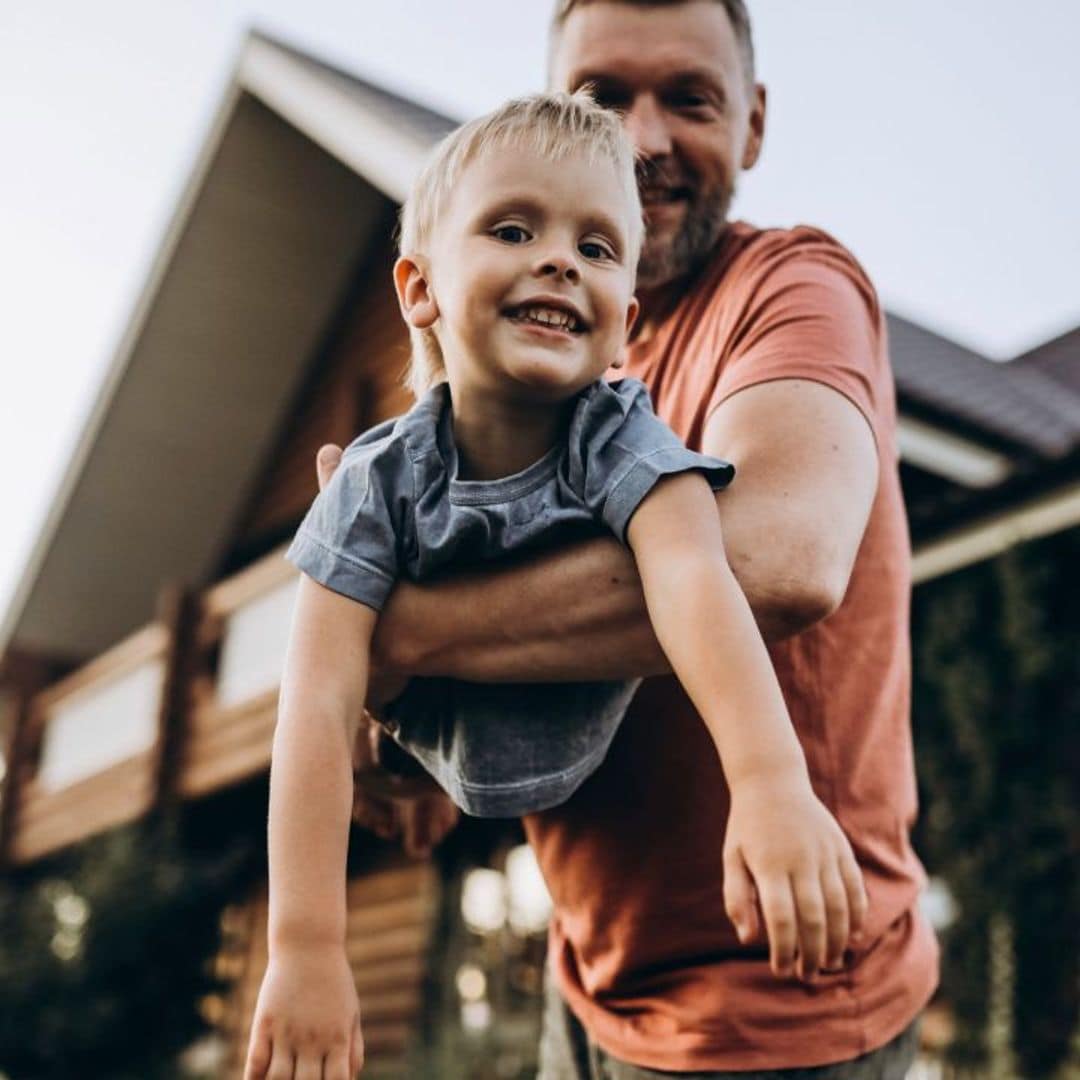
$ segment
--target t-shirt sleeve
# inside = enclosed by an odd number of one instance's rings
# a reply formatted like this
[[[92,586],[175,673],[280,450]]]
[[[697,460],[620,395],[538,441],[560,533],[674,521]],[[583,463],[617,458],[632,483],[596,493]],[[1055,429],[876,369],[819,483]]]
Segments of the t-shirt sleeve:
[[[341,463],[326,487],[315,499],[285,555],[296,567],[327,588],[380,611],[399,574],[402,541],[413,485],[411,464],[402,439],[391,436],[372,444],[354,443],[344,453]]]
[[[891,387],[891,374],[887,369],[881,313],[874,289],[858,263],[841,245],[815,230],[802,229],[797,242],[764,253],[746,277],[745,300],[729,339],[734,343],[726,356],[707,409],[708,415],[733,394],[752,385],[780,379],[801,378],[822,383],[842,393],[861,411],[879,440],[882,417],[893,399],[885,400],[883,388]]]
[[[728,486],[734,475],[734,467],[726,461],[689,450],[668,426],[655,415],[646,386],[636,379],[624,379],[614,383],[599,383],[578,407],[571,428],[571,467],[586,507],[623,542],[630,519],[642,501],[662,477],[688,471],[700,471],[715,491]]]

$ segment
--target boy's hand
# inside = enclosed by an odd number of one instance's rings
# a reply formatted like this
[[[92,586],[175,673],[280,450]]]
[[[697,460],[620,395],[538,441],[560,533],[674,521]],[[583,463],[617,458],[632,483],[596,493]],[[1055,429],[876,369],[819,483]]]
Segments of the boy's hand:
[[[861,929],[867,905],[862,876],[846,837],[804,777],[781,785],[775,779],[746,781],[732,790],[730,813],[724,847],[725,907],[743,943],[756,939],[761,931],[759,908],[768,934],[771,968],[775,974],[811,979],[821,968],[840,968],[850,937]]]
[[[255,1009],[243,1080],[353,1080],[363,1064],[363,1044],[355,985],[344,949],[339,945],[311,947],[292,946],[272,948]]]

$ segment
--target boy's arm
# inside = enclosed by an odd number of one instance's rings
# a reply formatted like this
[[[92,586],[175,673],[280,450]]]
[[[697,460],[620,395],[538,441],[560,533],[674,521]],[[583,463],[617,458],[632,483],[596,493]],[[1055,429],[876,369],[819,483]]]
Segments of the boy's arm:
[[[702,452],[734,461],[739,471],[735,482],[716,498],[729,561],[765,640],[776,640],[798,633],[834,610],[843,597],[876,490],[878,465],[874,440],[865,418],[846,396],[821,383],[797,379],[780,379],[744,389],[717,407],[706,427]],[[372,647],[379,666],[412,674],[447,675],[478,681],[509,681],[614,679],[659,673],[670,669],[649,623],[637,569],[630,553],[612,539],[598,539],[549,552],[514,565],[460,575],[427,585],[398,584],[381,616]],[[318,460],[321,483],[332,473],[335,453],[325,447]]]
[[[353,787],[351,760],[352,734],[363,713],[368,675],[370,641],[377,614],[370,608],[336,594],[301,573],[281,688],[272,757],[269,823],[270,941],[343,942],[345,930],[345,868]]]
[[[345,950],[346,916],[346,863],[353,790],[351,747],[353,731],[362,714],[368,676],[370,640],[377,616],[372,609],[338,595],[301,574],[280,694],[278,720],[274,737],[270,784],[268,961],[253,1020],[244,1080],[256,1080],[281,1068],[318,1076],[325,1065],[327,1075],[355,1075],[363,1056],[356,991]]]
[[[726,902],[734,923],[746,938],[755,888],[767,926],[774,971],[788,973],[798,954],[800,975],[811,976],[823,965],[838,965],[851,928],[860,924],[864,910],[861,878],[849,845],[833,818],[813,794],[803,754],[794,732],[772,665],[747,603],[726,561],[718,518],[704,477],[688,472],[659,481],[631,518],[626,534],[641,576],[651,622],[661,645],[716,744],[731,797],[731,810],[724,848]]]

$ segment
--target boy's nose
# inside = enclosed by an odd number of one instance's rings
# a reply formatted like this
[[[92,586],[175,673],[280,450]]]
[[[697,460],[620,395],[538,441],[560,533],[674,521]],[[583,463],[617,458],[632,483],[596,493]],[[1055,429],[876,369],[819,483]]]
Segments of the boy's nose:
[[[577,283],[580,278],[580,272],[574,259],[568,255],[559,253],[550,253],[540,262],[539,271],[540,276],[552,276],[558,278],[564,278],[573,283]]]

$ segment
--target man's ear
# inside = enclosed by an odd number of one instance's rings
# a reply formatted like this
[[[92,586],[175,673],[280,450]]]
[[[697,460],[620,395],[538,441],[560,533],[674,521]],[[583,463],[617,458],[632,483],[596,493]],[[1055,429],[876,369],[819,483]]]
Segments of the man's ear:
[[[416,258],[409,256],[401,256],[396,261],[393,270],[394,285],[402,315],[406,322],[415,329],[429,329],[437,320],[439,316],[438,308],[427,275],[426,268]]]
[[[765,130],[767,96],[766,87],[759,83],[754,86],[750,104],[750,114],[748,120],[749,133],[745,144],[741,161],[741,169],[747,170],[753,167],[758,161],[762,148]]]
[[[625,365],[626,357],[626,340],[629,336],[641,308],[636,296],[632,296],[628,305],[626,314],[625,333],[624,341],[614,361],[612,362],[611,367],[616,368],[620,368]]]

